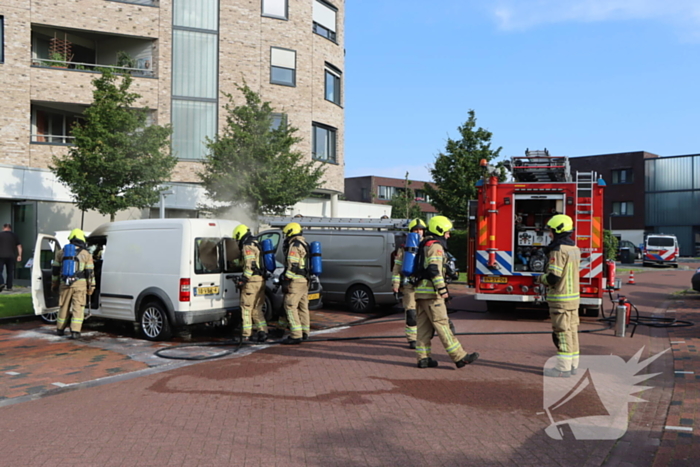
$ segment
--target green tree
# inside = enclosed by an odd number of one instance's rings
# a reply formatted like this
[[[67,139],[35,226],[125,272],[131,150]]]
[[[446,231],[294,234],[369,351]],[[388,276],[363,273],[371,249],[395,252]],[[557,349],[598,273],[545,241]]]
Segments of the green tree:
[[[406,172],[404,188],[395,193],[389,203],[392,208],[391,217],[397,219],[412,219],[417,218],[426,219],[415,199],[415,191],[409,187],[411,182],[408,178],[409,173]]]
[[[499,157],[502,147],[492,150],[491,145],[492,133],[480,127],[476,129],[476,119],[474,110],[468,110],[469,119],[458,128],[461,138],[456,140],[448,138],[445,151],[436,156],[434,166],[430,170],[433,180],[437,187],[426,184],[425,189],[428,196],[432,199],[431,203],[441,214],[447,216],[458,226],[466,227],[468,218],[468,201],[476,197],[476,183],[484,174],[484,170],[480,165],[480,161],[484,159],[491,161]]]
[[[263,102],[259,94],[250,89],[245,83],[237,86],[245,100],[245,105],[234,105],[232,95],[224,94],[230,100],[226,107],[227,114],[225,131],[216,139],[207,141],[208,153],[203,162],[203,170],[198,174],[208,195],[212,200],[231,206],[237,205],[247,207],[255,214],[282,214],[286,208],[307,197],[319,186],[324,170],[321,163],[316,161],[302,162],[304,154],[291,148],[302,139],[294,134],[299,130],[283,120],[277,128],[273,127],[273,109],[269,102]]]
[[[171,133],[170,126],[147,125],[148,109],[131,107],[141,95],[128,91],[133,79],[129,74],[120,77],[109,70],[102,70],[101,76],[93,79],[93,103],[83,112],[84,119],[73,126],[74,143],[64,158],[53,157],[51,170],[72,192],[75,202],[82,211],[95,209],[113,221],[117,212],[132,207],[143,209],[154,205],[159,199],[159,193],[164,190],[163,183],[168,180],[178,160],[170,154],[169,137]]]

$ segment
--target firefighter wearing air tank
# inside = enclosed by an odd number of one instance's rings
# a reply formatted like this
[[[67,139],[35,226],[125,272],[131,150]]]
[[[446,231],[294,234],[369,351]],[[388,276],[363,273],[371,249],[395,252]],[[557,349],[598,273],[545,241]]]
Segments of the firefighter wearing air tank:
[[[579,357],[578,327],[579,323],[578,313],[580,300],[579,291],[579,273],[581,253],[572,236],[574,228],[572,218],[561,213],[552,217],[547,223],[547,229],[552,240],[546,248],[548,263],[545,273],[538,277],[538,282],[545,285],[547,290],[546,297],[552,322],[554,344],[557,348],[557,362],[554,368],[545,369],[543,375],[553,377],[567,377],[577,372]]]
[[[283,229],[285,238],[283,246],[286,262],[284,274],[281,280],[284,293],[284,306],[289,324],[290,334],[281,343],[287,345],[296,345],[307,339],[310,331],[310,317],[308,303],[308,278],[310,274],[310,256],[308,243],[302,235],[302,229],[299,223],[293,222],[286,225]]]
[[[87,297],[92,295],[95,287],[94,265],[92,256],[87,249],[85,234],[81,229],[73,229],[68,236],[69,244],[62,249],[58,249],[52,263],[52,278],[51,291],[59,289],[59,312],[57,320],[57,334],[63,336],[69,320],[71,332],[70,339],[80,339],[84,317],[84,311]]]
[[[450,328],[445,299],[449,297],[444,275],[446,257],[445,253],[447,249],[446,241],[449,237],[452,224],[450,220],[443,216],[435,216],[428,221],[428,232],[420,244],[417,259],[417,270],[414,277],[417,282],[415,293],[417,313],[417,344],[416,348],[418,363],[418,368],[432,368],[438,366],[438,362],[431,358],[431,342],[434,332],[437,333],[446,351],[457,367],[461,368],[479,358],[478,352],[466,353]]]
[[[393,291],[396,295],[400,290],[402,293],[402,303],[405,313],[405,334],[411,349],[416,349],[416,335],[417,331],[415,291],[414,287],[402,274],[402,270],[406,245],[405,244],[398,248],[396,252],[392,274],[392,285]],[[426,226],[425,222],[419,218],[415,218],[409,224],[408,229],[410,233],[417,233],[422,240]]]
[[[243,273],[239,280],[242,321],[242,338],[255,342],[265,342],[268,337],[268,330],[263,311],[263,306],[265,299],[265,273],[260,245],[257,240],[251,233],[249,228],[242,223],[234,229],[232,236],[238,243],[243,259]],[[258,333],[253,335],[254,326]]]

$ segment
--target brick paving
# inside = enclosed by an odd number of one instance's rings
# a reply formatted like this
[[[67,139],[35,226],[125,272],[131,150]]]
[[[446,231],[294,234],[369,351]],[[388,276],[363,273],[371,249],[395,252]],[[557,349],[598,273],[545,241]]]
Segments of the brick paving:
[[[47,466],[75,465],[116,466],[221,466],[344,466],[585,465],[696,465],[700,459],[691,438],[664,429],[671,421],[685,427],[693,418],[698,401],[691,378],[675,376],[676,364],[691,372],[698,327],[672,330],[640,327],[632,339],[613,338],[611,331],[581,335],[582,354],[618,355],[627,361],[644,345],[643,359],[669,348],[669,339],[690,342],[684,347],[677,343],[644,371],[661,374],[642,384],[652,387],[637,395],[649,402],[631,403],[629,430],[620,440],[599,441],[553,440],[543,432],[550,423],[543,410],[541,366],[553,353],[548,321],[534,316],[473,313],[485,307],[456,286],[451,317],[460,333],[531,331],[546,334],[522,335],[460,335],[466,351],[478,350],[483,357],[477,362],[457,371],[435,338],[432,344],[439,368],[422,370],[415,368],[415,354],[406,348],[404,339],[380,339],[353,341],[321,341],[325,337],[344,337],[401,335],[402,321],[385,321],[354,326],[331,335],[315,334],[314,341],[297,346],[270,346],[248,354],[190,365],[113,383],[58,392],[51,396],[0,408],[0,465]],[[624,290],[644,314],[660,314],[672,309],[680,316],[698,314],[700,300],[665,300],[668,292],[687,287],[691,273],[660,270],[636,275],[637,284]],[[333,309],[327,323],[348,323],[362,318]],[[600,327],[592,318],[583,319],[582,330]]]

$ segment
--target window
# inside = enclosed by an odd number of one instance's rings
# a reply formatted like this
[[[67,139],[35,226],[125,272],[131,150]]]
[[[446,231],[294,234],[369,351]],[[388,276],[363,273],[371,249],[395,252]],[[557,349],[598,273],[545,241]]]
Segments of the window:
[[[222,239],[216,238],[195,238],[195,255],[194,264],[195,274],[210,274],[221,273],[220,254],[220,249],[219,245]]]
[[[634,182],[634,174],[632,168],[624,169],[612,170],[612,184],[630,184]]]
[[[404,190],[401,188],[389,186],[378,186],[378,192],[377,194],[379,199],[386,200],[390,200],[396,195]]]
[[[262,16],[274,18],[288,20],[288,4],[287,0],[262,0]]]
[[[336,163],[336,129],[319,123],[313,123],[313,139],[312,158],[320,161]]]
[[[31,111],[32,127],[31,141],[39,143],[62,144],[70,144],[74,138],[72,136],[72,126],[82,119],[78,114],[74,114],[53,109],[33,107]]]
[[[296,52],[293,50],[271,47],[271,67],[270,82],[273,84],[285,85],[294,87],[296,84],[296,71],[295,67],[296,61]]]
[[[364,201],[368,201],[370,200],[369,191],[367,188],[361,188],[361,200]]]
[[[326,62],[325,75],[325,99],[338,105],[341,105],[341,77],[342,73],[335,67],[327,63]]]
[[[4,63],[4,16],[0,16],[0,63]]]
[[[420,202],[430,203],[431,201],[430,197],[422,190],[415,190],[415,201]]]
[[[313,32],[326,38],[334,42],[336,41],[336,19],[337,9],[330,4],[320,0],[315,0],[313,8]]]
[[[287,125],[287,118],[286,114],[280,113],[272,113],[271,115],[272,121],[270,126],[271,130],[277,130],[281,128],[282,127]]]
[[[612,207],[613,211],[612,215],[623,216],[634,216],[634,209],[633,202],[613,202]]]

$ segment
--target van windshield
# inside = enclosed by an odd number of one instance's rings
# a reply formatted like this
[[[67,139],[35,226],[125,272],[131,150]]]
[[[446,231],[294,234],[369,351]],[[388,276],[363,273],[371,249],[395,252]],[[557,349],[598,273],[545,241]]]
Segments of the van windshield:
[[[670,237],[649,237],[647,240],[647,245],[654,247],[674,247],[675,243],[674,238]]]
[[[212,274],[221,273],[220,249],[219,244],[222,240],[219,238],[196,238],[194,252],[195,256],[194,260],[195,270],[195,274]]]

